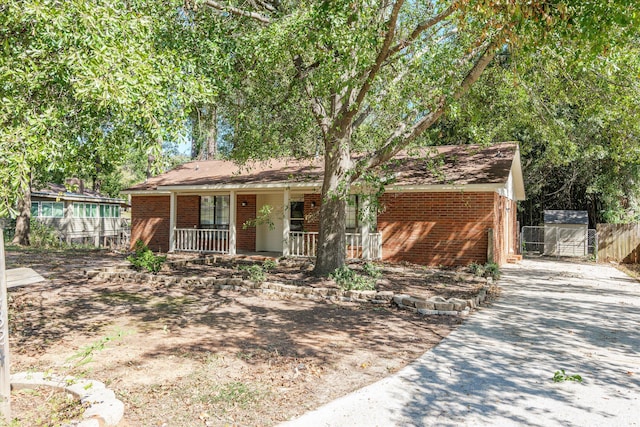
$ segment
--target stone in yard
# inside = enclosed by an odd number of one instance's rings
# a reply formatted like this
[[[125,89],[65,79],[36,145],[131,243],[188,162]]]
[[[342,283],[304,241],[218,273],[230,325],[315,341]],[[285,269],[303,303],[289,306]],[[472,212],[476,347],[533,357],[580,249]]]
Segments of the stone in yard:
[[[452,298],[448,300],[448,302],[453,304],[453,310],[460,311],[464,309],[468,303],[464,300],[453,298]]]
[[[383,300],[388,301],[392,299],[393,299],[393,292],[389,291],[379,291],[381,292],[377,292],[375,299],[379,300]]]
[[[441,311],[452,311],[453,309],[453,305],[452,303],[444,302],[434,302],[435,308],[436,310]]]
[[[399,294],[394,296],[393,297],[393,301],[398,305],[402,305],[403,303],[403,299],[408,298],[410,298],[410,296],[405,294]]]
[[[416,307],[419,311],[422,309],[431,310],[429,311],[435,310],[435,305],[433,301],[423,300],[421,300],[416,302]]]

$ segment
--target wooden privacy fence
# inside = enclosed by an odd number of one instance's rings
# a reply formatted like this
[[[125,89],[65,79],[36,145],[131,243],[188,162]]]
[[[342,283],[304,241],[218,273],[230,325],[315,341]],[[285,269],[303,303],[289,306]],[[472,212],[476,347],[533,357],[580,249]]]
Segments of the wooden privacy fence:
[[[598,246],[598,251],[597,260],[603,262],[610,261],[614,261],[626,263],[640,263],[640,223],[632,223],[630,224],[597,224]]]

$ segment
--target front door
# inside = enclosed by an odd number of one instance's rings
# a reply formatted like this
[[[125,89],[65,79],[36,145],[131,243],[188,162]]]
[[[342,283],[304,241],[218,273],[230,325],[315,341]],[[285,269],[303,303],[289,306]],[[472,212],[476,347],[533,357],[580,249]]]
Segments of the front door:
[[[284,198],[283,194],[265,194],[263,195],[257,195],[257,214],[260,215],[261,209],[265,206],[271,206],[271,214],[266,222],[256,226],[256,251],[282,252],[283,246],[283,220],[285,212],[283,206]]]

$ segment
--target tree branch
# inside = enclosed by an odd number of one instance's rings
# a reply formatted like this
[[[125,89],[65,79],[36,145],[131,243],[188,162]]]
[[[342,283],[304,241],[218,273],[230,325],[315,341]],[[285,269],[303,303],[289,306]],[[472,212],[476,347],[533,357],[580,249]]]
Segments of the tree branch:
[[[202,3],[212,8],[220,11],[227,12],[234,15],[242,16],[251,18],[265,24],[270,24],[271,20],[266,16],[259,13],[237,8],[229,5],[224,5],[214,0],[206,0]]]
[[[358,161],[354,169],[354,173],[350,178],[352,183],[358,179],[365,171],[370,170],[384,163],[392,158],[434,124],[444,113],[449,105],[445,96],[442,96],[438,101],[436,107],[429,113],[408,129],[407,124],[403,122],[399,124],[395,131],[389,137],[383,146],[372,155]],[[495,56],[499,47],[503,43],[503,39],[500,35],[492,41],[465,76],[458,87],[454,92],[452,98],[454,101],[460,99],[480,77],[485,69]]]
[[[457,9],[457,5],[455,2],[442,12],[434,16],[428,20],[421,23],[417,25],[408,38],[401,41],[393,47],[389,49],[388,56],[391,56],[405,48],[411,44],[425,31],[430,28],[434,26],[445,19],[453,13]]]
[[[359,108],[384,62],[388,55],[388,51],[395,36],[398,16],[404,2],[404,0],[397,0],[392,9],[388,22],[388,28],[383,43],[373,64],[369,70],[363,83],[353,103],[348,101],[343,104],[341,111],[341,118],[335,122],[334,128],[343,129],[347,128],[346,124],[350,123],[354,116],[359,112]]]

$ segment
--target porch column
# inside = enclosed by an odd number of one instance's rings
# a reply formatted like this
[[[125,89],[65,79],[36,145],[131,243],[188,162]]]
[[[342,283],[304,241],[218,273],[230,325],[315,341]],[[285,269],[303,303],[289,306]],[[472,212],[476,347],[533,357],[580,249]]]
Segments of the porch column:
[[[230,191],[229,224],[229,255],[236,255],[236,205],[237,201],[236,192],[233,190]]]
[[[290,223],[290,214],[291,216],[290,208],[290,189],[285,187],[284,191],[283,204],[284,202],[283,229],[283,243],[282,252],[283,256],[289,256],[289,245]]]
[[[175,234],[177,211],[177,194],[174,192],[170,192],[170,211],[169,234],[169,252],[175,252]]]
[[[362,251],[362,258],[366,260],[371,260],[370,247],[370,238],[369,234],[370,228],[370,203],[369,198],[365,196],[360,198],[360,207],[361,211],[360,213],[362,220],[360,223],[360,228]]]

